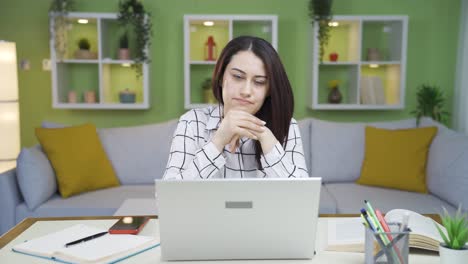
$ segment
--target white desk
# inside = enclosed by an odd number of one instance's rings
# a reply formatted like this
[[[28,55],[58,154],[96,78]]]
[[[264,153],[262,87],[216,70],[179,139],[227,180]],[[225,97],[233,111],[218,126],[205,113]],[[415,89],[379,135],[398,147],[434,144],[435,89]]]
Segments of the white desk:
[[[262,260],[240,261],[205,261],[163,262],[160,259],[160,248],[158,247],[147,251],[132,257],[121,263],[136,263],[140,264],[169,263],[210,264],[263,264],[267,263],[282,264],[286,264],[305,263],[309,264],[328,263],[337,263],[364,264],[364,253],[358,253],[334,252],[325,251],[327,231],[327,218],[320,218],[318,223],[317,244],[317,255],[311,260]],[[55,262],[35,257],[28,256],[10,251],[12,246],[32,238],[45,235],[51,232],[63,229],[79,223],[83,223],[103,228],[108,228],[118,220],[66,220],[64,221],[38,221],[19,235],[8,244],[0,250],[0,263],[55,263]],[[414,264],[438,264],[440,260],[437,255],[427,255],[423,253],[411,253],[409,257],[409,263]],[[159,236],[159,228],[157,219],[151,219],[140,234],[151,236]]]

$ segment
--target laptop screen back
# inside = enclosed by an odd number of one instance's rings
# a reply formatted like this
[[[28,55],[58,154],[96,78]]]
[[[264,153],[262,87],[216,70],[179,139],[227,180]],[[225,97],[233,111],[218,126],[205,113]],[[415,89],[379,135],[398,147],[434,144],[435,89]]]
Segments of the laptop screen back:
[[[305,178],[301,179],[224,179],[169,181],[156,180],[156,186],[158,203],[162,259],[167,260],[204,260],[227,259],[305,259],[313,257],[320,195],[321,178]]]

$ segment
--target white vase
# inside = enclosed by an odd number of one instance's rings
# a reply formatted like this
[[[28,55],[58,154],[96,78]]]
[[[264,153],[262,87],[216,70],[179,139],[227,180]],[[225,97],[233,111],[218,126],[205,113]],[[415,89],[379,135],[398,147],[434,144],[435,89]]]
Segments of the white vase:
[[[460,264],[467,263],[468,261],[468,248],[465,248],[460,250],[456,250],[445,247],[441,244],[439,245],[440,263],[443,264]]]

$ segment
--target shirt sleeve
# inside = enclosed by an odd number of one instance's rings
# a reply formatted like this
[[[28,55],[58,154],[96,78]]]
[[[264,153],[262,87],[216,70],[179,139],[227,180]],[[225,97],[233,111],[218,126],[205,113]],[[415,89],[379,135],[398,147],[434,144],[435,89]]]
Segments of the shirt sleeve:
[[[209,178],[217,172],[225,163],[225,159],[212,142],[205,143],[205,141],[199,135],[195,135],[193,125],[196,125],[197,120],[188,120],[181,118],[178,123],[176,130],[173,137],[168,161],[163,179],[167,180],[172,179],[195,179],[199,178],[204,179]]]
[[[263,168],[265,173],[265,177],[278,178],[288,178],[292,177],[299,178],[308,177],[308,173],[306,165],[300,132],[296,121],[292,118],[287,140],[284,148],[278,141],[271,151],[261,156],[261,162],[265,165]]]

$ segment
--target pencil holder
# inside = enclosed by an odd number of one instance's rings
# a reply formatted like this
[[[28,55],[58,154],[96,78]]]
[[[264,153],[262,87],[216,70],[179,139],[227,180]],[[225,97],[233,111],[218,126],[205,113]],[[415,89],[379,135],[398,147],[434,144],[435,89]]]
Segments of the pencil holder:
[[[369,228],[366,228],[365,241],[365,263],[368,264],[380,263],[391,264],[408,264],[409,242],[409,235],[410,231],[409,229],[399,232],[400,224],[398,223],[387,223],[391,232],[375,232]]]

